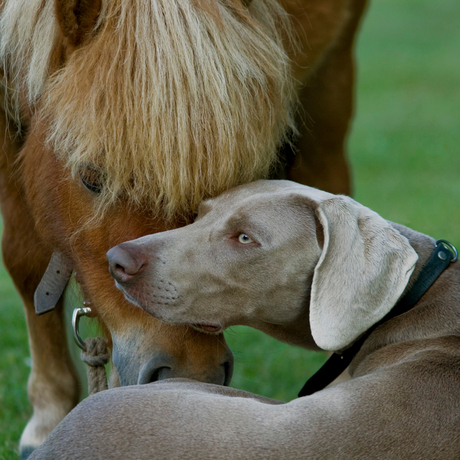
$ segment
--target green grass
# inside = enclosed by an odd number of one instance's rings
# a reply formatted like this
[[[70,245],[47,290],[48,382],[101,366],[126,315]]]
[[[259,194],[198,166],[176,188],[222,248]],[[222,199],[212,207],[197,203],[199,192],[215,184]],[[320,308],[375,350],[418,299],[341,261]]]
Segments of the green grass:
[[[363,28],[358,47],[359,62],[358,99],[357,112],[349,145],[350,157],[354,174],[355,198],[389,219],[409,226],[438,238],[444,237],[460,245],[460,215],[457,211],[460,204],[460,157],[459,153],[460,135],[459,118],[460,92],[458,83],[460,75],[460,31],[458,24],[460,5],[457,0],[446,0],[438,2],[413,0],[376,0],[371,6]]]
[[[0,270],[0,394],[0,460],[15,458],[14,454],[17,448],[17,442],[24,426],[31,414],[31,408],[28,402],[26,388],[27,379],[30,369],[28,362],[28,345],[24,314],[21,305],[19,297],[14,290],[5,270],[1,265]]]
[[[357,110],[349,145],[350,159],[353,169],[355,198],[390,220],[396,221],[438,238],[445,238],[460,246],[460,122],[460,28],[458,22],[460,7],[458,0],[374,0],[368,12],[358,43],[358,77]],[[307,377],[321,364],[324,356],[285,345],[248,328],[236,327],[227,332],[227,339],[235,354],[236,364],[233,386],[283,400],[293,399]],[[4,270],[0,270],[0,460],[14,458],[20,433],[31,412],[26,395],[28,347],[26,329],[19,299]]]

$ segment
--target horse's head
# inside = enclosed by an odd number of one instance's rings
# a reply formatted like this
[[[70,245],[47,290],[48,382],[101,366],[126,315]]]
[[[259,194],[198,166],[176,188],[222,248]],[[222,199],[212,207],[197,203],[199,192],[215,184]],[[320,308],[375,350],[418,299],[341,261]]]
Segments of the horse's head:
[[[231,378],[233,363],[232,355],[222,334],[216,335],[200,333],[186,326],[168,326],[129,304],[115,287],[108,271],[105,253],[110,247],[129,238],[142,235],[150,230],[154,232],[167,228],[162,220],[154,217],[149,211],[133,208],[120,199],[119,203],[97,218],[94,217],[94,202],[97,198],[97,190],[84,173],[79,181],[74,180],[68,171],[50,150],[45,147],[40,126],[33,122],[21,155],[25,188],[37,229],[44,242],[70,259],[85,298],[113,344],[112,357],[121,385],[140,384],[171,377],[186,377],[219,384],[228,384]]]
[[[85,296],[113,342],[113,359],[123,385],[172,376],[184,376],[217,383],[230,382],[232,357],[222,335],[204,334],[184,326],[167,326],[127,302],[114,286],[105,256],[107,250],[119,243],[185,223],[193,215],[202,199],[219,193],[232,186],[266,176],[275,161],[277,149],[292,125],[293,86],[289,77],[289,62],[284,47],[287,19],[276,0],[231,1],[99,0],[95,2],[55,0],[12,0],[4,3],[0,56],[6,80],[11,90],[7,92],[9,110],[26,135],[21,157],[24,185],[31,212],[44,243],[70,257]]]

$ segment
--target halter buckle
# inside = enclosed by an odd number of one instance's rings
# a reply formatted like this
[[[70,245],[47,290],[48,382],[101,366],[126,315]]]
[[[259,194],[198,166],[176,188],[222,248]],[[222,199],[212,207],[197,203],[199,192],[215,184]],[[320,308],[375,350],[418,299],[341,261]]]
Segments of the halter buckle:
[[[72,328],[75,342],[79,348],[86,352],[86,344],[82,339],[79,333],[79,321],[81,316],[90,316],[91,312],[91,308],[87,307],[81,307],[74,309],[72,316]]]

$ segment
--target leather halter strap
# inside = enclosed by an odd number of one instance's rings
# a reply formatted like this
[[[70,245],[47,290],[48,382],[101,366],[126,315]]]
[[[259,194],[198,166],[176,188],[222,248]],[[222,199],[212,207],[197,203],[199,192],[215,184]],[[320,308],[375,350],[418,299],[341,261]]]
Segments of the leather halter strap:
[[[48,266],[34,294],[34,299],[35,311],[37,315],[42,315],[55,309],[57,303],[63,294],[71,276],[73,269],[73,261],[62,253],[55,250],[52,255]]]
[[[452,244],[445,240],[438,240],[434,250],[430,257],[422,269],[417,279],[411,288],[397,303],[390,312],[363,334],[352,346],[341,353],[334,353],[326,362],[305,384],[299,393],[299,397],[310,395],[323,389],[338,377],[349,365],[364,343],[374,330],[385,322],[410,310],[420,299],[449,264],[457,259],[457,250]]]

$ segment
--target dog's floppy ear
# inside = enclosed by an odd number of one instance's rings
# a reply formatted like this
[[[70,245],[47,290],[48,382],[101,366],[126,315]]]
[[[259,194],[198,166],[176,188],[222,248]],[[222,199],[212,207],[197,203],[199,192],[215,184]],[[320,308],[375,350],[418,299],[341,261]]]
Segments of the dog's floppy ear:
[[[407,240],[383,218],[376,213],[348,197],[331,195],[329,199],[319,201],[318,206],[315,212],[324,232],[324,241],[322,253],[315,269],[312,285],[310,311],[310,321],[313,338],[320,348],[332,351],[346,347],[391,310],[404,290],[414,269],[418,256]]]

